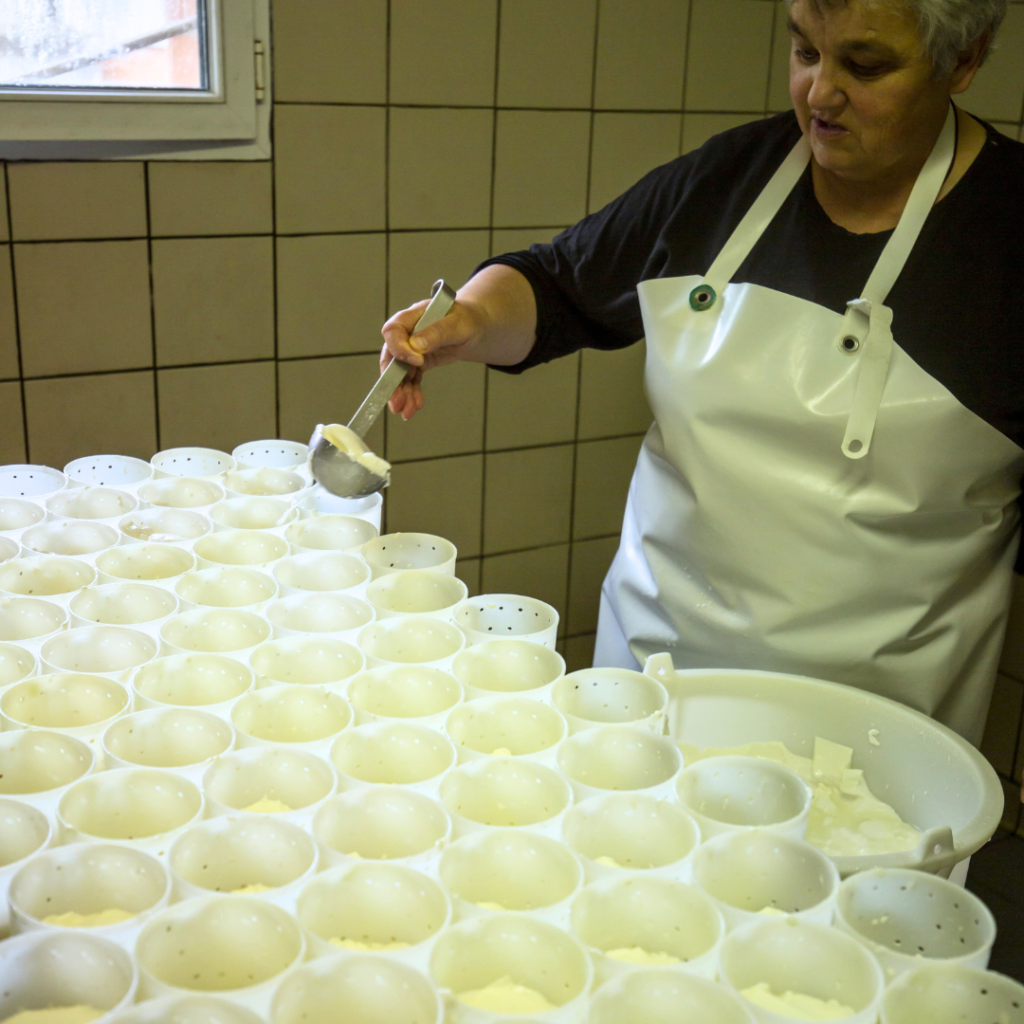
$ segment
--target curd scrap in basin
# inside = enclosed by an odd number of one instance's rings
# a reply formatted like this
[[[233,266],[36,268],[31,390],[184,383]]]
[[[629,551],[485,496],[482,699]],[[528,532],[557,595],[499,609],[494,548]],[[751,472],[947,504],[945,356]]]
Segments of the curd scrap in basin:
[[[710,748],[702,750],[690,745],[680,744],[686,765],[711,757],[730,755],[752,756],[776,762],[792,770],[812,789],[813,797],[805,840],[830,856],[868,856],[907,851],[916,848],[923,835],[918,829],[904,822],[892,807],[873,795],[864,779],[862,770],[852,768],[852,749],[817,736],[814,743],[813,759],[794,754],[783,743],[777,741],[754,743],[734,748]]]

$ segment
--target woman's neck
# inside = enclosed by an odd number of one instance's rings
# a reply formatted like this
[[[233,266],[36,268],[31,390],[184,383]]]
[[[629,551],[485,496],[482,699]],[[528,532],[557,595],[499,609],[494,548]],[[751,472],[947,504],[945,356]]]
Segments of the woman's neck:
[[[848,182],[828,173],[812,160],[812,177],[816,198],[828,217],[836,224],[853,233],[862,234],[891,230],[897,225],[917,178],[917,171],[874,182]],[[938,196],[938,202],[953,188],[980,153],[986,140],[986,129],[971,116],[957,108],[958,128],[957,150],[952,168]]]

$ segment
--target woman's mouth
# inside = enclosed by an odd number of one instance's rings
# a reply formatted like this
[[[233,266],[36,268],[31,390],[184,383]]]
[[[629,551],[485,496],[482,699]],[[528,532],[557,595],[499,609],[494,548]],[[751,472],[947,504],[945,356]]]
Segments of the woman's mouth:
[[[836,140],[848,133],[847,129],[838,124],[829,122],[819,117],[813,116],[811,123],[812,132],[819,138],[823,140]]]

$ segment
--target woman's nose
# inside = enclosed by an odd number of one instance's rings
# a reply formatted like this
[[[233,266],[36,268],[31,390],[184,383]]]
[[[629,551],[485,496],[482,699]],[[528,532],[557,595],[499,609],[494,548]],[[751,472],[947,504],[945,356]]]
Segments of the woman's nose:
[[[819,61],[813,72],[812,82],[808,95],[808,104],[813,109],[824,110],[841,104],[845,97],[838,83],[834,69],[829,68],[824,61]]]

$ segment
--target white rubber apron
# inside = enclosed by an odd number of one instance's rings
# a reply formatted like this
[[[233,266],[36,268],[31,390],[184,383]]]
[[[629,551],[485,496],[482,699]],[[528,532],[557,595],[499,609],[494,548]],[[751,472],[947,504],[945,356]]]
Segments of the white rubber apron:
[[[799,179],[811,158],[807,141],[801,138],[737,228],[705,276],[647,280],[638,287],[647,339],[646,390],[656,420],[644,442],[632,481],[619,550],[604,584],[594,664],[635,668],[653,653],[670,650],[677,668],[741,667],[788,672],[842,682],[890,697],[934,716],[976,743],[980,740],[1003,640],[1015,553],[1023,450],[964,406],[892,341],[892,312],[883,304],[938,195],[955,152],[955,113],[951,114],[863,294],[841,315],[813,302],[731,279]],[[964,267],[965,301],[984,301],[984,290],[970,295],[971,270]]]

